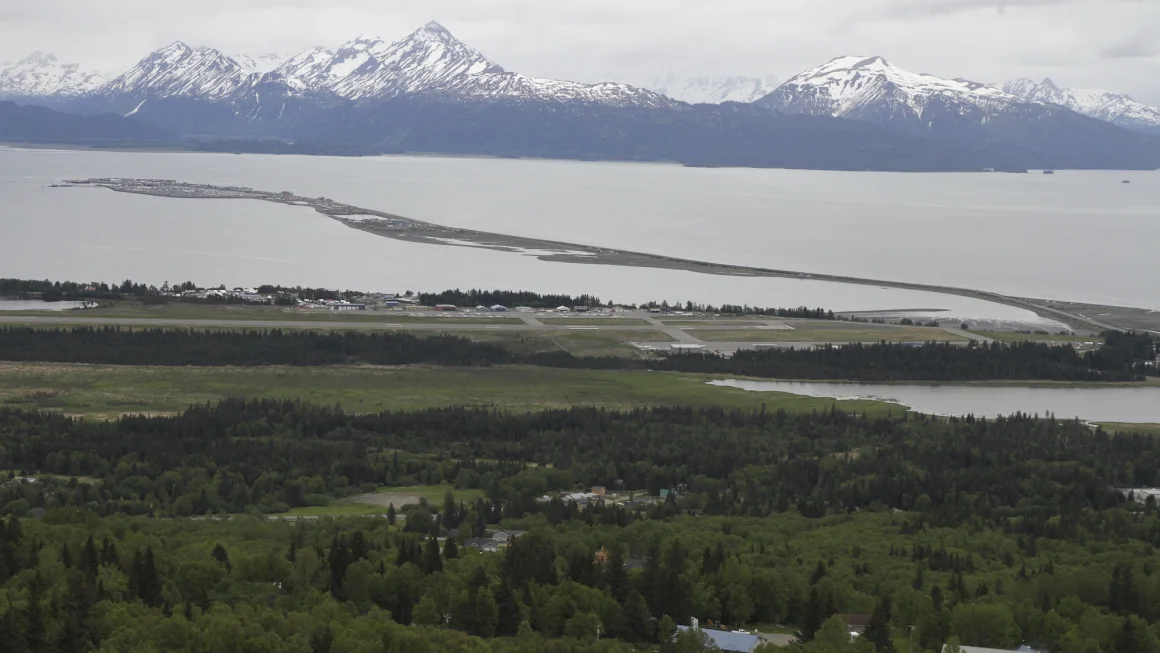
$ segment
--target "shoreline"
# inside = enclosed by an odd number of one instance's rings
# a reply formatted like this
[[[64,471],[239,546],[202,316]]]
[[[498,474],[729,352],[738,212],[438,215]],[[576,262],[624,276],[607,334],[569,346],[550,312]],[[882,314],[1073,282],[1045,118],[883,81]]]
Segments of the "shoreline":
[[[1104,313],[1152,314],[1147,309],[1099,306],[1060,301],[1014,297],[976,289],[717,263],[633,251],[479,231],[430,223],[386,212],[346,204],[323,197],[308,198],[289,191],[273,192],[240,187],[193,184],[169,180],[112,178],[67,180],[53,187],[105,188],[117,192],[183,199],[249,199],[310,208],[353,229],[401,241],[433,245],[468,247],[527,254],[548,262],[636,267],[684,271],[722,276],[781,278],[882,287],[965,297],[1028,310],[1041,317],[1057,321],[1078,332],[1094,332],[1125,329],[1150,331],[1144,325],[1160,329],[1160,316],[1155,324],[1124,326],[1113,325]],[[1084,313],[1100,312],[1105,321],[1097,321]]]

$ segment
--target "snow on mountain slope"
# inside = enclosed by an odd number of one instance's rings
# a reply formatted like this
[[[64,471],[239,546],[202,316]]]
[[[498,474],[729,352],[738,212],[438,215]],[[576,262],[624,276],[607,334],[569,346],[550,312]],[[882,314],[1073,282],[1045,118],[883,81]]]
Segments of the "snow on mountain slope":
[[[290,56],[273,53],[269,53],[255,56],[247,55],[231,55],[233,59],[249,72],[265,74],[273,71],[291,58]]]
[[[1073,89],[1059,88],[1049,78],[1040,83],[1024,78],[1009,82],[1003,86],[1003,90],[1026,100],[1060,105],[1084,115],[1130,129],[1152,133],[1160,132],[1160,108],[1138,102],[1126,95],[1100,89]]]
[[[371,60],[374,56],[386,50],[391,44],[381,39],[364,35],[346,43],[333,52],[324,48],[316,47],[293,57],[273,71],[290,78],[299,80],[308,88],[319,91],[329,89]]]
[[[128,71],[119,76],[100,89],[102,94],[112,96],[151,97],[163,98],[176,96],[206,99],[224,99],[246,84],[252,73],[235,60],[211,48],[193,49],[180,41],[152,53]]]
[[[81,70],[78,64],[61,64],[55,55],[37,52],[16,63],[7,63],[0,66],[0,98],[59,97],[74,97],[90,92],[104,84],[106,80],[98,74]]]
[[[725,102],[733,102],[750,103],[771,93],[778,85],[778,78],[774,75],[763,77],[746,77],[742,76],[681,78],[671,74],[652,82],[647,88],[674,99],[693,104],[703,103],[718,104]]]
[[[940,112],[947,110],[986,121],[986,116],[1027,102],[994,87],[961,79],[947,79],[925,74],[912,73],[892,65],[880,57],[839,57],[819,67],[808,70],[788,80],[769,95],[759,101],[759,105],[789,113],[861,118],[876,116],[881,120],[904,119],[923,121],[928,107],[937,107]]]
[[[403,94],[435,94],[460,98],[500,98],[582,102],[621,106],[665,106],[675,104],[672,100],[653,92],[618,83],[589,84],[532,78],[508,71],[457,39],[439,23],[431,22],[399,41],[379,50],[370,51],[367,60],[328,88],[341,96],[353,100],[391,97]]]

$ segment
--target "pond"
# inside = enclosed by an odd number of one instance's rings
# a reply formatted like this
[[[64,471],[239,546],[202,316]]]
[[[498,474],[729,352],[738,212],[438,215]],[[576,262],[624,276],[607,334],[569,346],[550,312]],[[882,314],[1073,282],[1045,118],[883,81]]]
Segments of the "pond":
[[[1017,413],[1049,415],[1064,419],[1076,418],[1093,422],[1160,423],[1160,386],[1070,387],[1040,387],[953,385],[897,385],[842,383],[730,380],[710,381],[711,385],[737,388],[749,391],[786,393],[816,397],[829,397],[837,399],[871,399],[897,403],[921,413],[949,416],[973,415],[990,417]]]
[[[46,311],[60,311],[72,309],[79,309],[94,305],[94,302],[76,301],[52,301],[33,300],[11,299],[0,298],[0,312],[7,311],[24,311],[29,310]]]

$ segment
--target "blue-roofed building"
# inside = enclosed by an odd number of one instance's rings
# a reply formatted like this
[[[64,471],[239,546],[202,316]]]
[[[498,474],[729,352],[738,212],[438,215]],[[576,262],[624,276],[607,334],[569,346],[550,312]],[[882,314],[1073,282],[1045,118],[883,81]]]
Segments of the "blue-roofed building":
[[[751,653],[760,644],[760,638],[756,635],[709,629],[701,630],[711,640],[714,645],[724,652],[732,652]],[[679,631],[690,630],[685,626],[678,626]]]

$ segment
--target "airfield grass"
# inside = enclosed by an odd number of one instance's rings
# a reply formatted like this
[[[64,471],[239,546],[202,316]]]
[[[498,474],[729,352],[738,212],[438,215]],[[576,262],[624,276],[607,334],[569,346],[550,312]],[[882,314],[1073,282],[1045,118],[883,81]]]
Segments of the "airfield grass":
[[[280,516],[297,517],[344,517],[365,515],[382,514],[387,512],[388,508],[372,504],[343,501],[324,506],[307,506],[292,508],[288,512],[272,515],[276,517]]]
[[[591,326],[643,326],[649,323],[639,318],[619,317],[587,317],[577,316],[564,318],[558,317],[549,317],[537,318],[538,321],[546,325]]]
[[[336,367],[199,367],[121,366],[33,363],[0,363],[0,405],[27,408],[39,408],[98,418],[113,418],[127,413],[172,414],[196,403],[214,402],[227,397],[290,398],[330,405],[340,405],[350,411],[416,410],[450,405],[494,407],[520,411],[587,405],[624,409],[652,405],[724,406],[730,408],[802,411],[825,410],[836,404],[847,411],[880,414],[902,412],[901,406],[871,401],[838,401],[779,393],[759,393],[706,385],[712,377],[703,375],[640,371],[573,370],[526,366],[477,368],[340,366]]]
[[[393,504],[398,511],[406,505],[418,504],[422,499],[435,506],[441,506],[446,494],[450,491],[457,502],[473,503],[476,499],[484,496],[484,491],[480,489],[456,489],[453,485],[445,483],[432,485],[394,486],[379,487],[375,492],[336,500],[326,506],[307,506],[293,508],[280,516],[297,517],[340,517],[385,514]]]
[[[1154,423],[1138,423],[1100,422],[1099,425],[1106,431],[1113,432],[1127,432],[1142,433],[1150,435],[1160,436],[1160,424]]]
[[[831,342],[835,343],[914,342],[938,341],[943,342],[966,342],[965,338],[950,333],[942,329],[918,327],[875,327],[861,324],[837,328],[820,328],[813,325],[796,326],[792,329],[740,329],[726,330],[696,329],[688,330],[687,334],[707,342],[732,341],[749,342]]]

